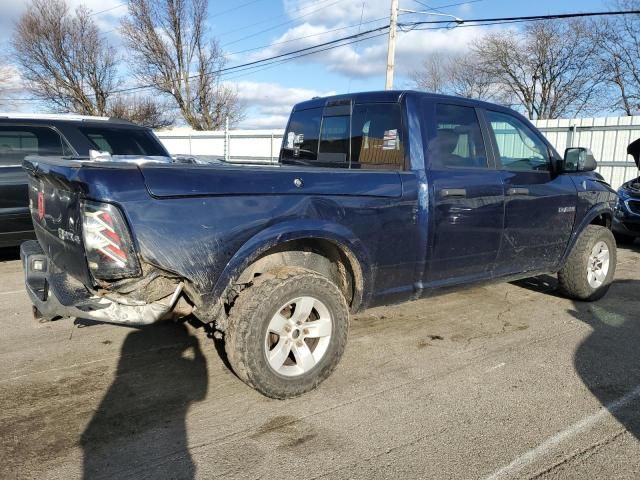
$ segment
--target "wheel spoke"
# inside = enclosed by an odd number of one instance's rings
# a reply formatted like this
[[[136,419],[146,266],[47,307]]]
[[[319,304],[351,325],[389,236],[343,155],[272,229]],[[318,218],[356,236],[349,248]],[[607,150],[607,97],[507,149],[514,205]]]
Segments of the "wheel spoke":
[[[604,281],[606,277],[606,273],[603,270],[599,269],[595,271],[594,274],[596,278],[599,282],[603,282]]]
[[[296,300],[294,313],[291,318],[292,321],[296,323],[301,323],[306,321],[309,317],[311,313],[314,306],[315,300],[310,297],[302,297]]]
[[[316,364],[315,360],[311,351],[307,345],[304,341],[300,341],[295,343],[292,347],[292,351],[295,358],[297,366],[301,368],[305,372],[309,371]]]
[[[304,324],[305,337],[317,338],[318,337],[326,337],[331,335],[331,327],[332,327],[330,319],[321,319],[315,321],[309,322]]]
[[[588,273],[588,281],[590,285],[594,285],[593,284],[595,280],[595,275],[593,271],[589,270]]]
[[[599,253],[597,257],[600,262],[605,263],[603,262],[608,262],[609,258],[609,252],[608,250],[604,250]]]
[[[286,335],[285,328],[290,321],[278,312],[272,319],[269,324],[268,330],[281,336]]]
[[[269,352],[268,356],[271,367],[277,370],[281,368],[288,356],[291,350],[291,343],[287,340],[283,338],[280,338],[274,349]]]

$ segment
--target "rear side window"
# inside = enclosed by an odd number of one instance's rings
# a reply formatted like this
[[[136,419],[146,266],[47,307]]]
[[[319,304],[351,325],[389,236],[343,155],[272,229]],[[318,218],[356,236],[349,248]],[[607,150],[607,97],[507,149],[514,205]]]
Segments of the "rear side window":
[[[85,135],[93,149],[100,151],[107,152],[114,155],[167,156],[166,152],[157,139],[149,132],[145,130],[129,128],[115,128],[114,127],[79,127],[80,132]]]
[[[61,156],[73,154],[71,150],[59,134],[53,129],[46,127],[20,126],[0,126],[0,166],[19,166],[27,155],[55,156]]]
[[[318,141],[322,116],[322,108],[311,109],[293,112],[284,138],[281,156],[281,160],[286,163],[307,164],[312,165],[316,163],[318,158]]]
[[[485,147],[478,118],[474,108],[456,105],[444,104],[436,104],[436,129],[435,136],[429,141],[428,150],[430,160],[433,164],[443,167],[487,168],[487,160]]]
[[[318,108],[294,112],[285,135],[280,160],[285,163],[348,168],[395,170],[402,170],[404,163],[404,150],[401,135],[402,130],[400,104],[359,104],[354,106],[352,114],[323,114],[323,108]]]
[[[404,150],[401,136],[401,115],[400,104],[364,104],[355,106],[353,114],[353,127],[351,168],[358,168],[393,170],[402,170],[404,163]]]

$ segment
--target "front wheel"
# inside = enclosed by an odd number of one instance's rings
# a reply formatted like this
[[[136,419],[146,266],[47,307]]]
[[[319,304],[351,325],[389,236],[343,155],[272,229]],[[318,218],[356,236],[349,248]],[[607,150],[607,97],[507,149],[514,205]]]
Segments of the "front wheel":
[[[327,278],[315,272],[299,268],[284,268],[259,277],[254,285],[241,292],[231,310],[228,327],[225,333],[225,348],[229,362],[239,378],[268,397],[281,399],[295,397],[313,389],[329,376],[338,364],[345,347],[348,333],[349,315],[347,304],[339,288]]]
[[[581,234],[573,248],[564,267],[558,274],[558,283],[560,291],[568,297],[584,301],[592,301],[600,299],[605,295],[613,280],[616,268],[617,254],[617,248],[614,236],[608,228],[596,225],[589,225]]]

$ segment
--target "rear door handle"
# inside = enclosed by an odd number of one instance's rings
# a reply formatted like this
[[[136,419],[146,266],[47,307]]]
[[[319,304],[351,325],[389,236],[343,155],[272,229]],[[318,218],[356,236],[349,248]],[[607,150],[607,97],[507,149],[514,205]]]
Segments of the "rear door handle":
[[[525,188],[511,188],[507,189],[506,193],[508,196],[523,195],[529,195],[529,189]]]
[[[440,195],[442,198],[453,197],[466,197],[467,193],[466,189],[462,188],[445,188],[440,191]]]

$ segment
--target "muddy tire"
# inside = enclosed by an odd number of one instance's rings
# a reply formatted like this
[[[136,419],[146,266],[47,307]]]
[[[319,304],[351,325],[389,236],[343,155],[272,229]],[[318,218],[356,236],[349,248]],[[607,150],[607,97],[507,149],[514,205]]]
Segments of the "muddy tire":
[[[338,287],[326,277],[312,271],[300,268],[283,268],[260,276],[255,284],[240,293],[230,313],[228,326],[225,335],[225,350],[230,364],[237,376],[246,383],[268,397],[279,399],[296,397],[315,388],[332,373],[341,358],[347,341],[349,322],[349,311],[344,297]]]
[[[564,267],[558,274],[558,286],[561,293],[570,298],[585,301],[594,301],[603,297],[609,289],[614,277],[617,257],[616,252],[616,241],[611,231],[606,227],[594,225],[589,225],[581,234],[573,248]]]

